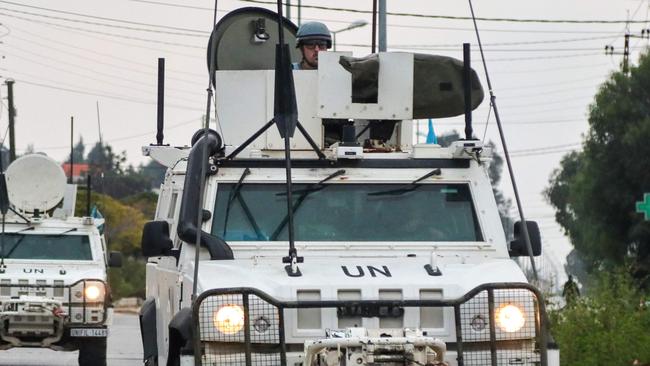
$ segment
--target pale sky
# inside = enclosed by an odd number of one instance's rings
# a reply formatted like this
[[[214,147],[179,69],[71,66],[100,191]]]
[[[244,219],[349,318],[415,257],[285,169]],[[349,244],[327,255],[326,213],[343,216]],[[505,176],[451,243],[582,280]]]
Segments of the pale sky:
[[[206,0],[20,0],[0,1],[0,74],[3,83],[8,78],[15,79],[14,94],[17,111],[16,130],[18,154],[30,145],[56,159],[63,160],[69,155],[70,117],[75,119],[75,143],[81,135],[89,149],[99,139],[97,102],[103,139],[117,151],[126,151],[129,162],[136,164],[146,161],[141,155],[141,146],[155,142],[157,57],[165,57],[167,66],[165,124],[165,142],[174,145],[187,145],[205,112],[207,79],[205,48],[212,25],[214,2]],[[623,55],[605,55],[604,45],[614,46],[616,53],[623,50],[626,23],[555,23],[500,21],[478,21],[489,70],[527,219],[537,220],[540,225],[545,248],[559,264],[571,248],[553,218],[553,211],[541,196],[550,175],[566,152],[579,147],[588,125],[586,119],[588,108],[599,85],[619,66]],[[647,26],[649,2],[645,0],[555,0],[539,1],[505,0],[473,0],[476,17],[524,19],[618,21],[630,19],[629,34],[640,35]],[[478,52],[471,21],[388,15],[388,50],[442,54],[462,58],[462,42],[470,42]],[[370,20],[370,14],[308,8],[312,5],[371,11],[373,1],[303,0],[302,20],[322,20],[335,31],[358,19]],[[430,15],[471,16],[468,3],[462,0],[410,1],[387,0],[388,12]],[[370,52],[371,30],[369,26],[337,34],[337,49],[363,56]],[[476,137],[499,141],[493,113],[485,129],[489,102],[485,101],[474,113]],[[248,1],[220,0],[218,4],[220,18],[228,11],[245,6],[273,7]],[[6,86],[1,85],[2,104],[0,116],[0,137],[4,138],[7,125]],[[461,119],[435,121],[435,127],[438,134],[455,128],[462,132]],[[631,38],[631,64],[636,63],[640,51],[648,45],[648,39]],[[474,52],[473,65],[488,89],[479,53]],[[504,175],[502,189],[511,197],[510,180]],[[295,7],[290,14],[297,23]]]

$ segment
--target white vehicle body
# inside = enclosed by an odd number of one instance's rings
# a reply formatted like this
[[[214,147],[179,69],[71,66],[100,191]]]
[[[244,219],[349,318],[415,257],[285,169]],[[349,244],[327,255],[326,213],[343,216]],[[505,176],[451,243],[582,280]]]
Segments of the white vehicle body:
[[[0,267],[0,350],[18,347],[40,347],[63,351],[80,350],[79,365],[106,365],[106,339],[111,318],[107,268],[109,263],[119,265],[120,260],[116,254],[108,255],[106,241],[99,227],[104,225],[104,220],[90,217],[70,217],[59,209],[53,218],[46,213],[21,212],[15,208],[4,217],[4,230],[2,234],[2,263]],[[71,185],[66,199],[73,203],[65,207],[73,207],[76,190]],[[43,156],[35,156],[35,160],[44,160]]]
[[[491,152],[477,141],[459,141],[446,148],[435,145],[412,145],[412,125],[403,106],[412,102],[412,79],[406,71],[388,87],[382,81],[383,74],[414,67],[410,54],[381,54],[379,103],[367,108],[344,101],[350,82],[337,63],[341,53],[323,52],[318,71],[294,71],[299,119],[326,157],[319,160],[298,131],[291,141],[295,234],[295,249],[304,262],[282,263],[289,247],[284,219],[287,212],[285,190],[286,174],[282,142],[274,126],[258,137],[234,159],[212,154],[202,201],[195,203],[204,212],[200,230],[206,235],[223,239],[232,250],[232,259],[219,258],[211,249],[200,246],[199,263],[195,262],[197,246],[182,239],[183,212],[199,187],[194,180],[198,142],[193,149],[154,145],[143,148],[145,154],[169,168],[161,189],[154,223],[159,227],[143,233],[143,249],[148,257],[146,300],[141,312],[146,364],[221,365],[432,365],[444,362],[450,365],[547,365],[544,303],[511,257],[487,172]],[[262,70],[216,71],[217,110],[225,139],[233,145],[225,148],[226,157],[273,116],[273,72]],[[357,156],[350,156],[337,144],[324,148],[322,118],[353,118],[362,124],[364,119],[401,119],[392,142],[398,151],[381,153],[356,149]]]

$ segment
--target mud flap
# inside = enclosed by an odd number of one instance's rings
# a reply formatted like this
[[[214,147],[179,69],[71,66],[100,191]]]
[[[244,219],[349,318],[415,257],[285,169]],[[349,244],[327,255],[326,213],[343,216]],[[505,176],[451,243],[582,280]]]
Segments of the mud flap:
[[[157,342],[156,311],[155,302],[155,298],[148,298],[143,304],[140,310],[139,317],[141,334],[141,338],[143,343],[143,361],[147,364],[157,365],[157,359],[158,355]]]
[[[193,346],[192,311],[190,308],[183,308],[174,316],[169,325],[169,346],[167,362],[167,366],[180,366],[180,361],[181,355],[191,355],[194,353]]]

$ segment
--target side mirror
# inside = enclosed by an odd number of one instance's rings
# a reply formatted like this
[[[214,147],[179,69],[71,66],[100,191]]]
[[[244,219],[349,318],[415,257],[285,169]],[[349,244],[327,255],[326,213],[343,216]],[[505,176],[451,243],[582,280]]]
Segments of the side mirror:
[[[510,257],[528,256],[529,255],[521,221],[517,221],[514,225],[514,240],[510,244],[509,253]],[[541,255],[541,237],[538,225],[535,221],[526,221],[528,231],[532,248],[533,256],[537,256]]]
[[[142,253],[145,257],[168,256],[172,255],[173,244],[169,234],[169,225],[167,221],[150,221],[144,225],[141,242]]]
[[[123,258],[122,253],[117,251],[114,251],[109,253],[108,262],[108,266],[112,268],[121,268],[123,264]]]

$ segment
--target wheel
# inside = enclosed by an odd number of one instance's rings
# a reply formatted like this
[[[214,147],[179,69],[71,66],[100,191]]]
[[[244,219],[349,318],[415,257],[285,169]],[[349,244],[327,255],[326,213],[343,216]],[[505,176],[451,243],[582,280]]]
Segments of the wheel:
[[[93,339],[89,339],[80,341],[79,346],[79,355],[78,360],[79,366],[106,366],[107,340],[106,338],[97,338]]]
[[[157,356],[152,356],[150,357],[144,361],[144,366],[158,366],[158,360]]]

